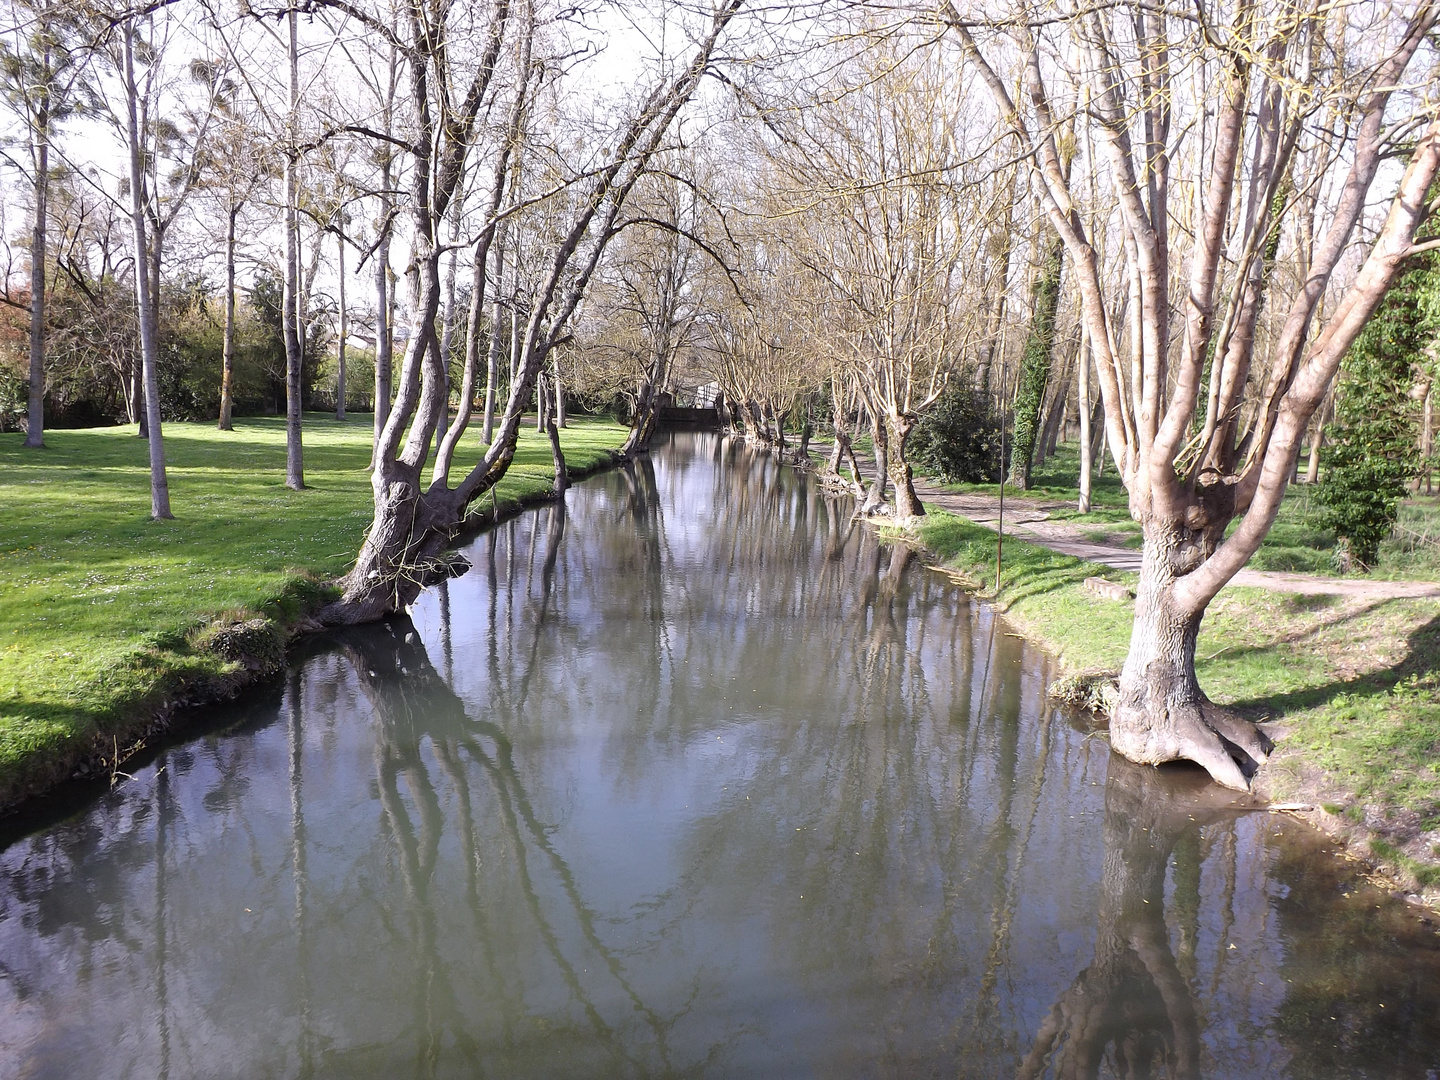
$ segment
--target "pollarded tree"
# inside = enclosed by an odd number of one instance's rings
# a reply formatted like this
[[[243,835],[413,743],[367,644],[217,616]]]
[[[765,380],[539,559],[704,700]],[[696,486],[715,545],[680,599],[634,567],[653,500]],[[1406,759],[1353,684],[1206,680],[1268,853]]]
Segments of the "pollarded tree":
[[[410,187],[404,208],[412,229],[410,333],[392,407],[376,443],[373,468],[374,518],[340,599],[322,615],[333,624],[375,619],[410,602],[464,520],[468,506],[502,479],[515,453],[521,416],[549,354],[568,335],[568,324],[619,221],[628,196],[711,63],[712,52],[739,9],[741,0],[731,0],[700,17],[690,55],[665,62],[668,69],[603,141],[603,153],[581,173],[558,176],[567,214],[548,249],[548,268],[525,319],[516,375],[492,445],[452,484],[451,475],[465,422],[457,418],[441,444],[428,485],[422,477],[449,394],[439,348],[438,317],[442,298],[442,229],[459,182],[484,134],[481,114],[516,73],[507,67],[505,45],[511,34],[534,34],[536,24],[503,0],[482,8],[447,7],[440,11],[417,1],[402,3],[394,21],[349,4],[324,4],[363,23],[367,34],[394,47],[402,66],[412,129],[402,137],[385,135],[357,122],[351,129],[391,142],[408,158]],[[481,229],[490,232],[498,222],[494,216]],[[467,349],[467,367],[478,358]]]
[[[1243,790],[1270,750],[1269,740],[1250,723],[1210,702],[1196,680],[1193,653],[1206,606],[1256,550],[1275,519],[1308,423],[1332,383],[1338,364],[1411,250],[1440,158],[1440,119],[1426,117],[1425,103],[1399,87],[1438,16],[1431,0],[1399,8],[1338,8],[1237,0],[1214,7],[1162,8],[1130,2],[1007,20],[982,42],[986,22],[947,2],[941,18],[986,80],[999,117],[1026,162],[1049,219],[1067,247],[1103,397],[1107,438],[1145,537],[1134,628],[1110,727],[1113,748],[1138,763],[1195,760],[1222,784]],[[1288,297],[1275,270],[1276,244],[1297,242],[1284,228],[1294,200],[1296,161],[1308,153],[1325,158],[1335,193]],[[1073,121],[1093,134],[1097,158],[1083,163],[1119,209],[1120,242],[1100,249],[1078,178],[1067,177],[1057,136],[1067,119],[1055,109],[1076,84],[1089,86],[1089,100]],[[1394,130],[1419,133],[1385,219],[1316,333],[1320,303],[1350,245]],[[1267,304],[1284,313],[1262,349],[1260,314]],[[1115,290],[1128,296],[1127,319],[1116,320]]]

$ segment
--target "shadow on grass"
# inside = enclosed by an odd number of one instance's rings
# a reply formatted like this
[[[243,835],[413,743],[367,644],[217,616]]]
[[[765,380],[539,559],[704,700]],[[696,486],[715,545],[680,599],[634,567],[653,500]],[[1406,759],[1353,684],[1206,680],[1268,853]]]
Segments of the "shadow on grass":
[[[1227,706],[1249,716],[1267,713],[1280,718],[1288,714],[1325,706],[1342,696],[1359,696],[1373,698],[1389,694],[1398,686],[1410,679],[1435,679],[1440,673],[1440,614],[1407,635],[1405,656],[1392,667],[1319,686],[1232,702]],[[1228,657],[1235,658],[1250,653],[1264,653],[1280,645],[1298,643],[1322,627],[1318,624],[1302,633],[1291,634],[1268,643],[1227,652]],[[1321,623],[1333,626],[1364,615],[1388,601],[1381,600]]]

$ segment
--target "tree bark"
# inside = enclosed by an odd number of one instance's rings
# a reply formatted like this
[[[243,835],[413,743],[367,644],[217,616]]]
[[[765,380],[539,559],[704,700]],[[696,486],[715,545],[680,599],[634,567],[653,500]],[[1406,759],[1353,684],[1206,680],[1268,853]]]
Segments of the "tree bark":
[[[336,421],[344,422],[346,418],[347,374],[346,370],[348,331],[348,315],[345,288],[345,241],[343,232],[337,232],[339,331],[337,369],[336,411]]]
[[[375,266],[376,315],[373,434],[376,445],[388,419],[392,393],[392,324],[390,320],[389,249],[388,225],[381,225],[388,230],[380,239],[376,249]],[[388,166],[383,181],[388,187]]]
[[[886,492],[889,470],[888,440],[885,422],[872,411],[870,420],[873,449],[876,465],[875,479],[865,497],[859,512],[861,516],[868,516],[879,513],[885,505]]]
[[[1220,537],[1215,529],[1192,530],[1155,518],[1144,523],[1144,545],[1131,642],[1119,685],[1119,699],[1110,719],[1111,746],[1131,761],[1150,765],[1185,759],[1202,765],[1221,785],[1247,791],[1250,777],[1269,755],[1271,741],[1250,722],[1211,703],[1201,690],[1194,669],[1195,649],[1204,609],[1187,605],[1176,595],[1175,584],[1208,559]]]
[[[482,443],[488,447],[493,437],[499,366],[502,344],[501,328],[504,311],[500,298],[504,269],[504,225],[495,245],[495,298],[491,311],[488,351],[488,363],[482,435]]]
[[[642,386],[636,400],[636,405],[629,432],[621,450],[621,457],[628,458],[648,451],[657,423],[657,412],[654,402],[655,387],[652,380],[647,379]]]
[[[557,425],[553,414],[548,420],[546,428],[552,453],[552,462],[555,475],[553,490],[557,497],[562,496],[569,486],[568,472],[560,442]]]
[[[227,211],[226,260],[226,286],[222,354],[222,378],[219,423],[219,431],[229,431],[233,429],[234,362],[235,338],[235,277],[236,219],[240,209],[239,205],[231,205]]]
[[[1074,374],[1072,365],[1065,365],[1050,400],[1037,449],[1036,466],[1040,465],[1055,453],[1058,441],[1068,410],[1068,402],[1071,382]]]
[[[284,183],[286,244],[282,323],[286,358],[286,464],[285,487],[295,491],[304,490],[302,431],[302,369],[303,363],[302,318],[299,282],[299,239],[297,173],[298,165],[298,117],[299,101],[297,13],[292,5],[287,13],[289,72],[289,116]]]
[[[45,344],[47,246],[49,127],[48,97],[42,87],[40,104],[33,127],[34,151],[34,216],[30,257],[31,269],[30,279],[29,376],[25,447],[40,448],[44,446]]]
[[[1079,450],[1080,457],[1078,483],[1078,512],[1090,513],[1093,452],[1092,445],[1090,385],[1089,375],[1090,365],[1089,335],[1082,326],[1081,333],[1078,376]]]
[[[895,490],[895,508],[897,519],[908,519],[924,516],[925,512],[913,485],[913,472],[905,454],[908,439],[913,430],[915,421],[910,415],[901,414],[887,417],[888,451],[888,466],[890,478]]]
[[[1323,405],[1316,412],[1313,425],[1313,432],[1309,448],[1308,459],[1305,480],[1305,484],[1312,485],[1318,483],[1325,423],[1325,409]]]
[[[163,440],[157,369],[158,347],[152,288],[158,289],[159,281],[150,279],[151,254],[147,234],[144,200],[146,192],[142,162],[141,129],[139,118],[140,105],[134,69],[134,19],[125,22],[122,35],[123,69],[126,90],[132,231],[134,243],[136,294],[141,346],[146,428],[151,479],[151,519],[174,519],[170,506]]]

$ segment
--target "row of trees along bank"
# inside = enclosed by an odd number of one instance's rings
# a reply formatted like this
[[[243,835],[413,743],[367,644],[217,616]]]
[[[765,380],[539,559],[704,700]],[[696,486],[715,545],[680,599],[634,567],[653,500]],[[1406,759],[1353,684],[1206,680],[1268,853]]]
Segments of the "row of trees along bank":
[[[6,100],[26,137],[6,150],[12,189],[27,192],[29,220],[8,285],[12,307],[28,306],[27,442],[43,442],[44,389],[76,324],[54,312],[97,302],[134,309],[133,332],[88,347],[131,378],[127,399],[150,439],[153,516],[169,516],[162,436],[167,300],[178,281],[218,280],[222,426],[246,380],[241,278],[261,264],[276,272],[288,435],[286,484],[302,489],[306,361],[334,334],[337,409],[343,412],[351,333],[369,333],[375,518],[328,622],[370,620],[411,600],[472,504],[506,473],[524,409],[536,403],[564,478],[556,428],[567,393],[627,399],[635,419],[625,453],[644,453],[665,392],[704,381],[721,390],[733,421],[783,446],[788,422],[803,447],[817,422],[834,428],[837,466],[851,437],[868,434],[880,465],[863,501],[921,515],[910,474],[917,423],[937,409],[985,468],[1001,415],[1013,431],[1010,477],[1023,487],[1075,404],[1084,508],[1093,466],[1108,456],[1145,536],[1135,629],[1111,731],[1115,749],[1140,762],[1194,759],[1222,783],[1242,788],[1269,748],[1254,726],[1211,705],[1194,678],[1194,644],[1207,605],[1264,539],[1345,355],[1394,279],[1423,251],[1440,146],[1432,0],[1308,8],[1253,0],[1162,11],[1130,2],[1097,9],[935,5],[750,10],[739,0],[695,10],[636,8],[627,24],[590,26],[574,9],[537,0],[494,0],[468,5],[183,0],[130,8],[80,0],[11,0],[3,54]],[[938,423],[919,438],[937,461],[954,441]]]

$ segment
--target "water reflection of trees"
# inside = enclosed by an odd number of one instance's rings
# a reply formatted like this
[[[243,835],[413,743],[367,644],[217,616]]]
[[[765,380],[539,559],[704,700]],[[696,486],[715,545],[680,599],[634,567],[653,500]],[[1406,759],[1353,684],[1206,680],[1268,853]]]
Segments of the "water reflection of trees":
[[[33,1046],[39,1074],[80,1074],[105,1052],[121,1073],[193,1075],[224,1059],[253,1074],[662,1076],[753,1071],[872,1075],[1189,1075],[1216,1059],[1203,1034],[1208,1009],[1269,1017],[1286,1000],[1262,834],[1150,793],[1161,774],[1117,764],[1104,788],[1109,752],[1047,713],[1044,660],[899,548],[884,547],[804,479],[739,442],[694,439],[593,480],[560,504],[514,519],[476,541],[470,573],[424,596],[414,615],[319,646],[243,734],[181,748],[82,821],[33,839],[0,865],[1,1044]],[[1222,1032],[1261,1051],[1230,1051],[1212,1075],[1273,1076],[1311,1052],[1285,1041],[1293,1031],[1313,1040],[1323,1002],[1314,993],[1279,1033]],[[1381,1044],[1356,1004],[1347,1069]],[[1423,1057],[1420,1019],[1392,1031]]]
[[[512,1048],[526,1013],[523,988],[513,984],[513,973],[527,966],[517,957],[497,956],[497,944],[528,936],[494,924],[498,915],[529,914],[533,931],[570,994],[583,1035],[547,1021],[546,1040],[585,1043],[589,1054],[605,1053],[607,1075],[670,1075],[677,1071],[667,1044],[667,1032],[686,1009],[660,1011],[644,1000],[630,980],[621,958],[602,941],[599,918],[583,896],[581,885],[549,835],[552,827],[541,820],[516,770],[514,747],[504,729],[490,721],[472,717],[435,670],[409,619],[396,618],[383,634],[353,630],[342,637],[343,649],[381,726],[374,757],[384,828],[399,846],[401,876],[412,925],[401,944],[416,963],[416,1030],[424,1033],[422,1055],[431,1065],[444,1035],[454,1040],[466,1063],[479,1067],[488,1056],[471,1035],[436,924],[437,902],[432,893],[446,820],[440,789],[448,786],[469,913],[491,987]],[[582,977],[597,960],[622,992],[632,1015],[618,1022]],[[498,854],[512,870],[522,905],[494,894],[497,877],[482,870]],[[563,511],[551,516],[549,561],[562,530]],[[648,1036],[636,1039],[631,1016],[642,1020]]]
[[[1201,1074],[1200,1024],[1193,990],[1171,948],[1165,913],[1165,879],[1178,843],[1207,823],[1234,815],[1236,798],[1201,775],[1165,772],[1116,759],[1111,760],[1106,786],[1104,823],[1105,855],[1101,875],[1094,957],[1050,1010],[1017,1074],[1026,1080],[1049,1076],[1062,1080],[1099,1076],[1104,1065],[1108,1075],[1124,1078],[1163,1076],[1189,1080]]]

